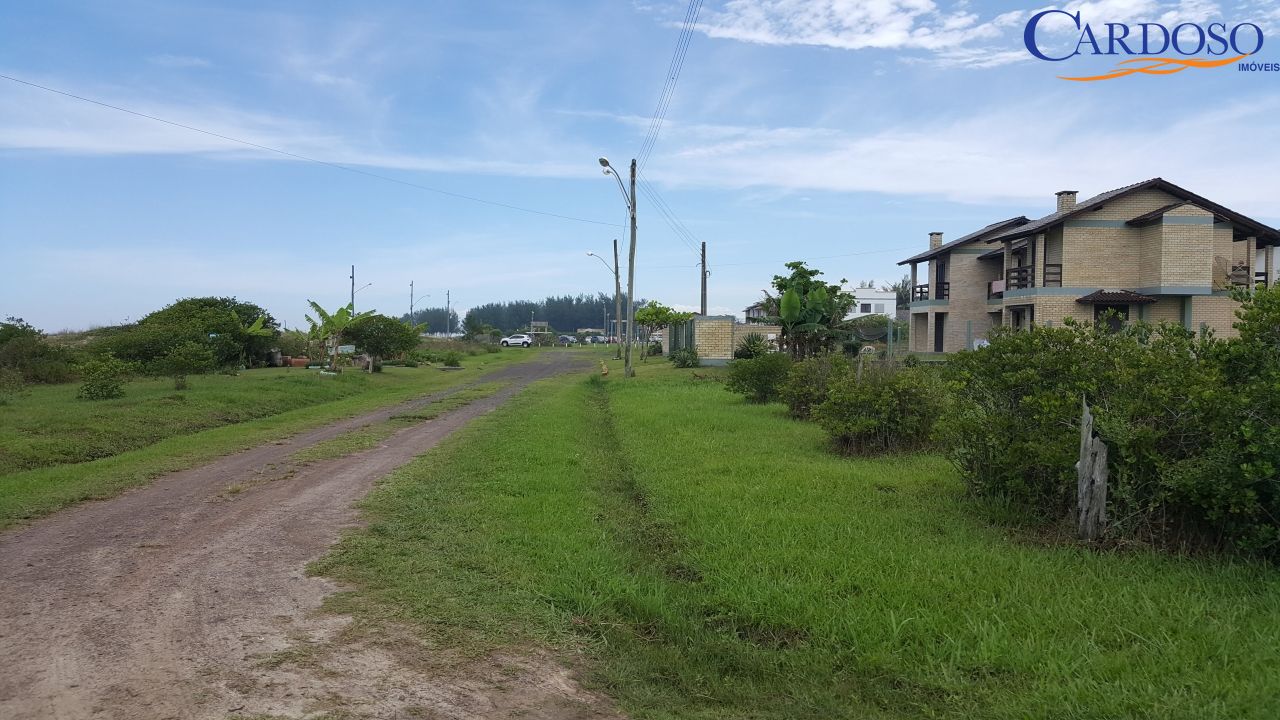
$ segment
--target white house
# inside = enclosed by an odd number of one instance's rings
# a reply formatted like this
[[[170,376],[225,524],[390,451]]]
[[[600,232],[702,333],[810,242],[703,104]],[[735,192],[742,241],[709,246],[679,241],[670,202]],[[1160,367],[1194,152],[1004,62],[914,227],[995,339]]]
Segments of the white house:
[[[846,319],[853,319],[875,314],[880,314],[892,317],[896,311],[897,296],[893,290],[887,291],[865,288],[851,288],[845,287],[846,291],[855,295],[856,303]]]

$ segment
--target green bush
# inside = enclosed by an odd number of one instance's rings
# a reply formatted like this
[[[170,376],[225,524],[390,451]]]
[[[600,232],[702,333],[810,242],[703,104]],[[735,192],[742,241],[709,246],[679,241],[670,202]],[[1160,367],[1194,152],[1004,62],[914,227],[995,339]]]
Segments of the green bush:
[[[750,359],[762,356],[771,352],[770,344],[763,334],[756,332],[752,332],[745,335],[737,344],[734,350],[733,355],[735,359]]]
[[[654,341],[649,343],[646,351],[649,356],[661,356],[663,353],[663,347],[661,342]]]
[[[0,405],[7,404],[26,392],[26,386],[24,380],[23,374],[17,370],[5,367],[0,367]]]
[[[132,368],[129,364],[109,354],[105,354],[87,361],[80,366],[79,371],[82,383],[77,394],[78,399],[101,400],[117,398],[124,396],[123,385]]]
[[[1076,471],[1082,398],[1090,403],[1096,429],[1109,448],[1109,532],[1170,545],[1227,548],[1280,557],[1280,438],[1280,393],[1280,288],[1239,293],[1239,338],[1226,341],[1197,335],[1176,325],[1132,324],[1117,332],[1080,323],[1016,332],[997,330],[986,348],[954,355],[946,367],[956,393],[940,432],[947,452],[975,494],[1010,500],[1041,522],[1054,522],[1070,515],[1075,505]]]
[[[726,387],[729,391],[744,395],[748,401],[758,403],[767,403],[778,399],[781,386],[786,380],[792,364],[790,357],[782,353],[768,353],[754,358],[733,360],[729,365]]]
[[[156,364],[156,368],[165,375],[173,377],[176,390],[184,390],[188,388],[187,376],[206,373],[214,368],[214,356],[209,347],[204,344],[192,341],[185,341],[170,350],[168,354]]]
[[[831,383],[827,399],[813,410],[812,416],[824,430],[838,451],[854,455],[873,455],[891,452],[918,450],[928,445],[943,405],[944,391],[941,383],[929,370],[870,366],[865,368],[860,380],[854,375],[846,374]]]
[[[461,367],[461,353],[451,350],[444,353],[442,361],[445,367]]]
[[[684,348],[672,352],[668,355],[668,359],[676,368],[695,368],[701,365],[700,358],[696,350],[691,348]]]
[[[787,404],[789,413],[793,417],[799,419],[810,419],[814,408],[826,400],[831,382],[839,379],[852,371],[852,365],[847,357],[841,354],[831,353],[792,364],[785,381],[780,388],[780,399]]]
[[[74,376],[71,351],[50,344],[43,333],[19,318],[9,317],[0,326],[0,368],[9,369],[20,373],[25,383],[58,383],[70,381]]]

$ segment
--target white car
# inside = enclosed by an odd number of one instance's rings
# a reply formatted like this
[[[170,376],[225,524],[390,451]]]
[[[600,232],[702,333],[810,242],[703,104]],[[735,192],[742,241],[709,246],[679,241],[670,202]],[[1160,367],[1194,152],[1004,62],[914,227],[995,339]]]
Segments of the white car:
[[[524,334],[515,334],[501,339],[500,344],[505,347],[510,346],[517,346],[528,347],[534,343],[533,339],[530,335]]]

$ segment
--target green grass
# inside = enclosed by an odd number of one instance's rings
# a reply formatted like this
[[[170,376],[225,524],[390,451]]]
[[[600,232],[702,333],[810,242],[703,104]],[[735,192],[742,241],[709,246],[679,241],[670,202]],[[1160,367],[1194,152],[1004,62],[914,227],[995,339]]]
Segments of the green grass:
[[[715,384],[651,363],[636,381],[563,379],[533,386],[517,402],[479,420],[440,448],[391,476],[365,501],[369,527],[350,535],[315,570],[353,583],[358,590],[335,597],[332,609],[412,623],[430,645],[479,653],[510,646],[558,647],[630,714],[646,718],[1266,718],[1280,706],[1280,578],[1271,568],[1236,562],[1169,557],[1143,551],[1100,553],[1081,547],[1031,545],[979,520],[949,465],[932,455],[849,461],[825,453],[817,427],[785,419],[778,406],[748,406]]]
[[[253,370],[237,376],[193,377],[190,391],[174,392],[171,381],[152,380],[129,382],[124,399],[95,402],[76,400],[74,385],[36,387],[13,403],[0,407],[0,467],[8,468],[0,477],[0,529],[83,500],[106,498],[165,473],[188,468],[265,442],[277,440],[320,425],[475,380],[481,374],[533,357],[529,352],[478,355],[464,360],[464,370],[444,372],[437,369],[389,367],[374,376],[352,371],[333,378],[301,369]],[[96,450],[78,449],[81,444]]]

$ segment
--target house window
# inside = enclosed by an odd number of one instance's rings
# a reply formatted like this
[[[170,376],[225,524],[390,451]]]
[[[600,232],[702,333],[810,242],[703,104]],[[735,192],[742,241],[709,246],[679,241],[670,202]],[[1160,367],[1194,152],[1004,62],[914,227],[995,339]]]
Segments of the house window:
[[[1129,304],[1095,304],[1094,309],[1094,318],[1095,324],[1105,323],[1111,332],[1118,332],[1129,319]]]
[[[868,313],[872,312],[870,303],[862,303],[860,307],[860,312],[864,313]]]
[[[874,305],[874,312],[879,313],[885,313],[885,306],[882,302]]]

